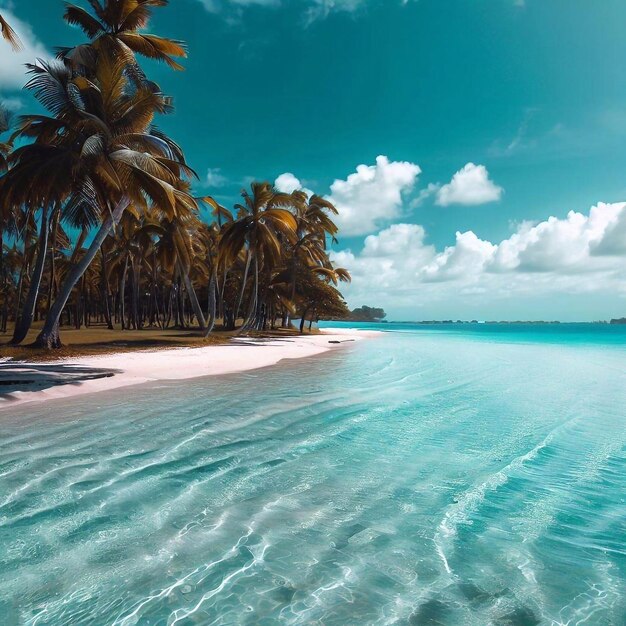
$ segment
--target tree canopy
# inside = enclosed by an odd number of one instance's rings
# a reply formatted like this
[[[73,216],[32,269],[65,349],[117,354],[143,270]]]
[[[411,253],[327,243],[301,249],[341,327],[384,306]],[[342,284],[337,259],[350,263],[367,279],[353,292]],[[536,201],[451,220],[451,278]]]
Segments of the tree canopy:
[[[45,112],[20,116],[16,121],[0,108],[0,242],[0,331],[6,332],[13,321],[12,343],[24,342],[35,319],[44,320],[35,345],[45,348],[61,347],[60,327],[102,324],[109,328],[194,328],[207,335],[217,327],[246,333],[290,324],[291,317],[311,320],[321,316],[343,316],[349,313],[337,285],[351,279],[348,271],[332,265],[326,243],[337,236],[336,208],[324,198],[299,191],[283,194],[268,182],[255,182],[241,192],[242,201],[229,210],[208,194],[194,194],[195,172],[185,159],[183,148],[156,126],[157,119],[173,111],[172,99],[143,72],[140,57],[161,61],[174,70],[183,69],[177,60],[186,57],[186,44],[146,32],[152,12],[167,7],[168,0],[89,0],[87,8],[67,2],[64,17],[68,24],[80,27],[87,40],[79,46],[59,47],[56,61],[34,60],[27,68],[29,79],[26,87],[36,98]],[[18,45],[7,22],[1,21],[3,35]],[[209,208],[209,218],[202,219],[201,207]]]

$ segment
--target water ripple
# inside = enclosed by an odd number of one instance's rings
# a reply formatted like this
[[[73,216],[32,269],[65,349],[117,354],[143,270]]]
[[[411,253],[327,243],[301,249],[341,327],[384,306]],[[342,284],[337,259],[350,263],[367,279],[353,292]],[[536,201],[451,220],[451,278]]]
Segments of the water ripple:
[[[406,332],[313,359],[238,376],[179,382],[56,402],[53,420],[45,407],[24,407],[0,428],[0,612],[15,624],[180,624],[359,624],[530,625],[619,624],[626,613],[626,398],[623,348],[496,342]]]

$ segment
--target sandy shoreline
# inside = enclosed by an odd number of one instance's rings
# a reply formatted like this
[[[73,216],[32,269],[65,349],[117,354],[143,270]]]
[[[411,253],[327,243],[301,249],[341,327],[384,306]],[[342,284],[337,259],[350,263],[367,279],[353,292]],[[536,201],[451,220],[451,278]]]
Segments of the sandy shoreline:
[[[285,359],[297,359],[315,355],[350,345],[352,342],[379,335],[378,331],[365,331],[354,329],[330,328],[317,335],[297,336],[272,339],[256,339],[242,338],[225,345],[203,347],[131,352],[63,359],[53,364],[69,369],[94,370],[100,372],[107,372],[107,376],[68,384],[60,384],[43,389],[18,391],[0,397],[0,413],[26,403],[65,398],[146,383],[154,381],[177,380],[235,373],[272,366]],[[43,365],[38,363],[27,363],[25,367]],[[14,366],[19,369],[20,363]]]

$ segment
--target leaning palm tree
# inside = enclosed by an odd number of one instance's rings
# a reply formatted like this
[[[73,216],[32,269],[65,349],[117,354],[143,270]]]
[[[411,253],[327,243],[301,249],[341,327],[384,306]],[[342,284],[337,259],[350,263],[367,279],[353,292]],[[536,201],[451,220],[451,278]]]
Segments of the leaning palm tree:
[[[36,261],[33,266],[28,293],[21,311],[16,314],[14,332],[10,343],[17,346],[25,339],[33,320],[47,256],[50,227],[50,223],[55,219],[55,215],[60,209],[59,205],[52,207],[48,205],[42,205],[39,220],[39,235],[33,248],[36,252]],[[31,210],[34,215],[35,211],[31,206]]]
[[[19,38],[16,33],[6,21],[0,13],[0,31],[3,39],[7,41],[10,45],[14,51],[18,51],[22,49],[22,44]]]
[[[28,67],[33,76],[28,86],[52,115],[24,117],[19,135],[25,138],[33,138],[34,142],[15,150],[12,156],[12,166],[4,185],[10,203],[42,206],[63,203],[65,212],[86,213],[93,215],[99,227],[86,252],[67,274],[36,343],[43,347],[59,347],[58,324],[61,313],[74,287],[98,252],[105,239],[131,204],[139,211],[154,203],[168,215],[197,207],[191,195],[176,189],[181,177],[194,175],[165,137],[151,132],[151,125],[155,112],[167,112],[171,104],[154,83],[135,84],[127,77],[125,60],[102,54],[93,77],[76,76],[69,68],[52,63]]]

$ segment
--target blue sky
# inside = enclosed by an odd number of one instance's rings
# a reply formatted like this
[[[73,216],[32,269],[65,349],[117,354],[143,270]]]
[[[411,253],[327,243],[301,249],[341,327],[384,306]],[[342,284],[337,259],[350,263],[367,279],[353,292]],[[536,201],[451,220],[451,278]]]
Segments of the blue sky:
[[[408,0],[172,0],[169,7],[157,11],[150,30],[189,42],[186,72],[174,73],[162,66],[146,64],[149,73],[175,99],[176,113],[158,122],[180,142],[201,179],[198,187],[231,205],[242,186],[252,179],[278,180],[285,189],[300,186],[330,197],[339,205],[342,234],[334,258],[353,272],[354,282],[344,291],[351,305],[384,306],[392,319],[475,318],[587,320],[626,315],[626,210],[620,202],[626,199],[626,36],[626,4],[621,0]],[[23,81],[21,62],[49,54],[55,46],[82,42],[80,32],[63,25],[61,1],[0,2],[26,41],[26,50],[19,58],[0,47],[0,94],[14,107],[26,112],[33,103],[19,89]]]

